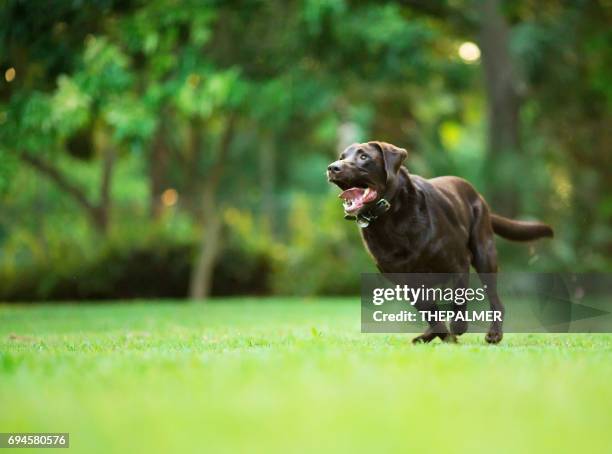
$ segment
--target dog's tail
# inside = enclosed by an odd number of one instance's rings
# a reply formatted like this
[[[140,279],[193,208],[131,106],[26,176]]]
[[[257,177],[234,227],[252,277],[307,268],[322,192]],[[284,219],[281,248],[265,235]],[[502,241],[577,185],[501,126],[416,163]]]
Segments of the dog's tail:
[[[491,214],[492,227],[494,232],[504,238],[516,241],[529,241],[545,237],[554,237],[553,229],[549,226],[543,223],[537,222],[518,221],[506,218],[495,214]]]

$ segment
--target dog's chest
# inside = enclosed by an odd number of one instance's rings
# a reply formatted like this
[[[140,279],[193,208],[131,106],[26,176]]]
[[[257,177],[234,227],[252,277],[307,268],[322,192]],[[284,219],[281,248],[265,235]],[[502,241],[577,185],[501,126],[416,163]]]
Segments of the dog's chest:
[[[371,226],[361,231],[363,241],[366,248],[381,272],[390,273],[444,273],[463,272],[470,263],[469,252],[464,244],[451,237],[441,238],[420,232],[416,233],[408,231],[398,232],[393,229],[378,229]]]

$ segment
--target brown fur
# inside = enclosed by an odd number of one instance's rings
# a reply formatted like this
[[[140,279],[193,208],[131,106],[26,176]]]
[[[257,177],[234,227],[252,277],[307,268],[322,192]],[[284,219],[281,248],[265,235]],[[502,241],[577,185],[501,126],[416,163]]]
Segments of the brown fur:
[[[369,142],[350,146],[341,154],[340,159],[328,166],[328,179],[343,189],[357,186],[374,188],[391,203],[391,208],[361,231],[364,242],[380,271],[386,273],[451,273],[468,277],[470,265],[478,272],[487,289],[491,309],[503,312],[504,308],[497,293],[497,257],[494,234],[513,240],[526,241],[553,236],[552,228],[542,223],[514,221],[492,213],[484,199],[467,180],[452,176],[427,179],[411,174],[401,165],[407,155],[405,150],[384,142]],[[451,323],[450,332],[443,323],[432,323],[428,330],[414,341],[428,342],[438,337],[449,342],[467,330],[467,323]],[[493,322],[486,336],[487,343],[498,343],[503,337],[502,322]],[[417,308],[423,311],[436,311],[435,302]],[[467,281],[461,279],[455,285],[467,285]],[[466,310],[464,305],[454,309]]]

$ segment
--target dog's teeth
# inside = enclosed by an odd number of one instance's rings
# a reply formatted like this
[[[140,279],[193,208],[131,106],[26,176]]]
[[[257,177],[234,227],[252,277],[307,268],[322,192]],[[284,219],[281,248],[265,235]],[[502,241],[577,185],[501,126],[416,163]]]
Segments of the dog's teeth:
[[[368,193],[369,195],[370,189],[369,187],[364,191],[363,196],[364,198],[367,197]]]

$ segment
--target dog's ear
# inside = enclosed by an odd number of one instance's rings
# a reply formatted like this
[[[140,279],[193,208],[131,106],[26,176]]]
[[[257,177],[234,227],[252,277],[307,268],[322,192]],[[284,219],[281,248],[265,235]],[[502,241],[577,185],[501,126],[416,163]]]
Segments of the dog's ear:
[[[385,142],[372,141],[367,144],[369,144],[378,148],[381,152],[383,157],[386,175],[387,185],[389,185],[395,178],[403,162],[407,156],[407,150]]]

